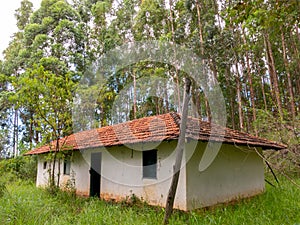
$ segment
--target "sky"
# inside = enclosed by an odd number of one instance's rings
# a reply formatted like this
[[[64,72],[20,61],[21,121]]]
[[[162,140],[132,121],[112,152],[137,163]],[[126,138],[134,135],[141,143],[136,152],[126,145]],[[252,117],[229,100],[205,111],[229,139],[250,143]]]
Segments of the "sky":
[[[0,3],[0,18],[1,16],[0,23],[0,59],[3,59],[3,55],[2,53],[8,46],[11,39],[11,36],[17,31],[16,20],[14,16],[15,12],[15,10],[19,8],[21,4],[21,0],[11,0],[7,1],[1,0]],[[39,8],[40,4],[42,0],[30,0],[33,4],[35,9]]]

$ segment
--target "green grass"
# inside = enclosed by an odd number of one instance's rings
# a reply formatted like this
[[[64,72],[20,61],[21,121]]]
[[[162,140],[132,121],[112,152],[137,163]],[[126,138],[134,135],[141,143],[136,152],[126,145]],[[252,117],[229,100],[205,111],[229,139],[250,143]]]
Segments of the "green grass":
[[[163,208],[151,207],[141,203],[133,204],[129,205],[124,203],[112,203],[101,201],[97,199],[75,198],[66,193],[59,192],[56,196],[51,195],[45,190],[36,188],[33,184],[28,184],[19,181],[6,185],[6,189],[2,197],[0,195],[0,224],[40,224],[122,224],[162,224],[164,213]],[[235,224],[256,224],[270,225],[283,224],[300,224],[300,191],[296,186],[291,184],[287,179],[280,178],[281,186],[275,188],[266,183],[267,190],[264,194],[248,199],[242,200],[236,204],[222,205],[209,209],[204,209],[192,211],[187,213],[175,211],[171,217],[170,224],[226,224],[230,225]],[[300,186],[300,178],[295,180]]]

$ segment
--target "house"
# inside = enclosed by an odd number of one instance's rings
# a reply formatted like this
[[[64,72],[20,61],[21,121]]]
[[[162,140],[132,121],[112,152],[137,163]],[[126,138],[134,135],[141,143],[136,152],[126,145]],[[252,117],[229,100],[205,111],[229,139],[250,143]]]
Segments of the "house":
[[[134,120],[119,124],[81,132],[73,134],[60,140],[65,145],[63,153],[71,158],[59,163],[61,186],[73,178],[77,194],[87,196],[98,196],[104,199],[122,200],[129,196],[134,195],[153,205],[164,206],[170,185],[173,172],[173,167],[175,160],[174,150],[178,142],[180,122],[180,115],[173,113],[162,114]],[[265,188],[263,159],[259,156],[264,149],[270,149],[279,150],[287,147],[284,145],[227,128],[223,128],[217,129],[212,133],[210,124],[195,118],[188,118],[185,149],[174,206],[179,209],[186,210],[209,206],[245,197],[253,196],[263,192]],[[38,161],[36,186],[45,186],[48,181],[48,169],[51,163],[46,159],[51,148],[47,145],[30,151],[26,155],[37,155]],[[210,151],[207,147],[208,143],[215,144],[221,144],[219,152],[211,164],[203,171],[199,171],[199,163],[205,150]],[[224,130],[224,136],[220,135],[222,129]]]

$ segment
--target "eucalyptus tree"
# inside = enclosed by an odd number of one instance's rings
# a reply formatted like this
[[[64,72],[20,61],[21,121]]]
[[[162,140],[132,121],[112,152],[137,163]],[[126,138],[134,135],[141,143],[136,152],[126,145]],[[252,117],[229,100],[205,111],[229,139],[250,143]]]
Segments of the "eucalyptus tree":
[[[10,93],[8,89],[7,80],[7,75],[4,74],[3,67],[3,61],[0,60],[0,158],[9,156],[9,151],[7,151],[7,148],[10,143],[9,141],[10,131],[9,133],[10,128],[13,128],[10,119],[12,115],[11,110],[12,106],[8,99],[10,95]]]
[[[100,55],[111,49],[124,44],[136,41],[146,41],[152,39],[158,40],[161,34],[165,28],[163,23],[159,18],[164,18],[161,12],[165,12],[164,6],[162,1],[147,1],[127,0],[118,3],[110,8],[97,7],[97,24],[95,27],[99,32],[99,38],[103,50],[98,52]],[[99,95],[99,109],[101,120],[108,122],[109,120],[113,123],[115,122],[108,112],[111,108],[116,96],[121,92],[125,95],[132,96],[132,99],[123,100],[122,108],[127,116],[122,120],[120,120],[124,113],[120,113],[119,118],[117,122],[140,117],[146,115],[140,111],[147,112],[151,111],[155,114],[160,112],[160,110],[149,110],[153,105],[149,102],[158,101],[158,99],[147,96],[145,100],[138,99],[138,94],[137,79],[147,76],[155,76],[159,70],[154,71],[159,64],[154,62],[140,62],[133,65],[126,66],[117,71],[111,70],[109,74],[105,74],[107,82]],[[151,86],[149,82],[144,83],[144,87]],[[105,14],[101,13],[101,9],[106,9]],[[107,20],[106,14],[110,15],[111,19]],[[149,30],[145,33],[144,28]],[[100,104],[104,102],[107,104]]]
[[[215,19],[217,12],[214,6],[214,1],[207,1],[189,0],[185,0],[185,6],[186,10],[190,13],[190,18],[187,22],[187,27],[189,27],[189,36],[186,44],[194,50],[202,59],[202,64],[203,66],[202,73],[206,73],[207,78],[207,82],[212,79],[208,76],[213,76],[214,79],[217,79],[218,75],[218,70],[216,64],[216,56],[218,52],[216,46],[215,40],[218,38],[219,32]],[[209,122],[211,119],[211,114],[209,104],[206,97],[203,92],[203,91],[198,88],[193,87],[192,92],[193,97],[192,100],[196,104],[198,113],[202,117],[206,117]]]
[[[29,24],[26,25],[24,33],[24,45],[25,49],[23,55],[28,57],[24,68],[31,67],[35,64],[42,64],[47,69],[55,73],[64,73],[67,71],[72,71],[75,75],[80,76],[83,67],[83,63],[84,41],[84,35],[81,24],[81,18],[77,11],[73,9],[72,5],[63,0],[43,0],[41,3],[41,7],[32,14]],[[59,67],[55,67],[55,61],[64,63]]]
[[[292,87],[296,80],[291,74],[291,70],[290,63],[292,63],[292,52],[296,52],[298,47],[291,44],[292,48],[288,48],[285,40],[293,40],[293,38],[290,34],[294,32],[294,24],[297,23],[297,16],[299,7],[297,1],[281,2],[283,1],[269,1],[265,2],[261,1],[255,1],[242,4],[237,4],[231,8],[231,16],[234,20],[235,23],[241,23],[249,35],[243,35],[247,44],[252,39],[252,46],[259,44],[260,49],[266,51],[259,54],[253,61],[257,61],[265,57],[268,74],[270,80],[269,85],[275,108],[280,118],[284,119],[285,106],[288,101],[288,111],[290,112],[291,118],[295,118],[296,113],[294,95],[294,91]],[[283,85],[287,85],[287,89],[282,89]],[[243,45],[244,50],[249,45]],[[264,76],[264,70],[262,70],[261,76]],[[260,39],[265,42],[260,43]],[[290,56],[286,55],[290,52]]]
[[[71,74],[72,80],[75,81],[81,77],[84,69],[84,62],[83,58],[84,52],[84,34],[82,29],[81,18],[79,14],[73,8],[70,4],[65,1],[57,0],[43,0],[41,3],[41,7],[32,14],[30,18],[30,22],[24,27],[23,44],[23,48],[19,53],[20,57],[25,61],[21,64],[21,68],[25,71],[25,75],[36,66],[42,66],[46,72],[50,72],[59,76],[66,77],[66,83],[69,78],[69,74]],[[35,108],[29,109],[33,114],[38,113]],[[67,126],[71,126],[70,121],[69,121]],[[20,87],[16,85],[18,89]]]
[[[80,16],[67,1],[59,0],[43,0],[39,9],[34,12],[32,10],[32,3],[27,0],[22,0],[20,8],[16,10],[17,25],[19,29],[5,52],[5,60],[4,67],[6,76],[11,76],[10,80],[11,92],[14,94],[9,97],[16,110],[14,118],[15,124],[18,122],[20,117],[25,128],[25,133],[22,140],[30,142],[30,148],[33,148],[33,138],[36,144],[42,142],[53,140],[58,140],[63,136],[72,132],[71,110],[72,96],[75,84],[84,71],[84,38],[82,22]],[[53,163],[53,167],[51,171],[51,186],[59,185],[59,180],[55,181],[55,163]],[[15,125],[14,140],[14,145],[18,145],[18,137],[19,127]],[[62,145],[59,141],[54,148],[54,161]]]
[[[14,91],[12,87],[12,82],[17,79],[19,75],[22,71],[21,66],[25,59],[20,57],[20,53],[24,47],[23,43],[24,31],[24,27],[28,24],[30,16],[33,11],[33,4],[27,0],[23,0],[20,7],[15,11],[15,15],[17,22],[18,32],[14,33],[8,47],[4,51],[4,59],[3,64],[1,67],[3,75],[2,80],[5,80],[4,84],[7,90],[5,90],[6,96],[5,100],[7,107],[5,118],[7,122],[6,124],[10,127],[11,132],[8,132],[7,136],[8,142],[12,142],[11,144],[15,157],[18,153],[19,133],[20,127],[18,122],[20,117],[22,113],[16,106],[14,102],[9,101],[10,97]]]

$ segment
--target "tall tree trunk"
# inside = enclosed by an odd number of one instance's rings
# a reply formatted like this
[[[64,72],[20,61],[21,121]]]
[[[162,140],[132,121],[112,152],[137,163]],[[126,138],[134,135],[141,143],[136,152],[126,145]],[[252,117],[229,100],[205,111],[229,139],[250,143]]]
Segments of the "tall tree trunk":
[[[235,65],[236,69],[236,82],[237,98],[238,107],[239,119],[239,126],[240,130],[244,130],[244,125],[243,120],[244,122],[243,115],[242,103],[241,92],[241,87],[239,71],[238,67],[238,63],[236,61]]]
[[[202,60],[202,73],[205,77],[206,74],[204,74],[205,72],[205,63],[206,65],[204,58],[204,46],[203,31],[203,27],[201,17],[201,4],[199,0],[196,0],[197,19],[198,25],[198,32],[200,44],[200,49]],[[208,101],[206,97],[204,97],[205,109],[207,118],[210,123],[212,118],[210,109]],[[216,77],[216,71],[217,70],[213,69],[214,77]],[[199,109],[200,111],[202,110],[200,109]],[[200,98],[200,95],[199,96]],[[200,100],[199,101],[200,103]]]
[[[253,86],[252,76],[251,73],[250,62],[248,50],[247,49],[245,54],[246,56],[247,74],[248,79],[249,83],[250,97],[252,112],[252,117],[253,121],[256,121],[256,111],[255,96]],[[246,35],[244,29],[242,29],[243,35],[243,40],[245,45],[247,45],[248,44],[246,39]],[[256,127],[254,127],[254,130],[256,137],[258,134]]]
[[[296,23],[295,28],[295,29],[298,39],[299,43],[300,41],[300,36],[299,29],[300,29]]]
[[[14,112],[14,116],[13,131],[13,156],[16,157],[18,156],[18,131],[19,133],[18,128],[18,111],[17,108]]]
[[[166,205],[164,220],[164,224],[168,224],[169,220],[170,215],[171,216],[174,204],[175,197],[179,178],[182,159],[185,146],[185,138],[186,128],[188,113],[188,105],[190,97],[190,90],[191,82],[189,78],[185,78],[185,86],[184,99],[181,119],[180,126],[180,132],[177,145],[175,150],[176,154],[176,158],[174,167],[172,168],[174,169],[171,184],[167,198]]]
[[[225,77],[227,88],[228,91],[229,89],[230,98],[229,96],[230,100],[230,105],[231,121],[232,127],[235,131],[236,128],[235,119],[235,96],[236,96],[234,92],[234,88],[231,87],[232,83],[231,85],[231,82],[229,78],[230,70],[228,67],[225,70]]]
[[[265,83],[264,74],[261,74],[259,64],[258,67],[258,74],[261,75],[261,88],[263,97],[264,107],[265,111],[266,111],[268,110],[266,97],[265,90]]]
[[[136,119],[137,117],[136,112],[137,114],[137,107],[136,100],[137,102],[136,95],[136,75],[133,67],[132,71],[133,83],[133,119]]]
[[[198,26],[200,45],[200,49],[202,60],[203,66],[204,64],[204,59],[203,57],[204,53],[204,49],[203,42],[204,44],[203,37],[202,25],[201,18],[201,6],[199,0],[196,0],[197,17]]]
[[[279,86],[278,82],[278,78],[275,66],[275,62],[274,60],[272,48],[269,37],[269,34],[266,32],[264,36],[265,40],[266,50],[267,59],[269,72],[270,74],[271,82],[273,85],[273,90],[275,97],[277,105],[279,115],[281,120],[283,119],[283,112],[281,99],[280,94]]]
[[[292,81],[289,66],[286,50],[286,47],[284,34],[281,26],[281,40],[282,44],[283,58],[286,72],[288,81],[288,89],[289,95],[290,111],[292,118],[293,121],[295,121],[296,114],[295,109],[294,93],[293,92]]]
[[[35,130],[35,136],[34,140],[35,138],[35,143],[39,143],[39,139],[40,141],[39,136],[39,131],[37,130]],[[36,127],[38,127],[38,124],[36,120],[34,123],[35,128]]]
[[[296,41],[292,32],[291,30],[290,33],[291,37],[293,37],[292,39],[292,43],[294,52],[294,56],[297,63],[298,73],[299,76],[300,74],[300,57],[299,52]],[[299,32],[298,33],[297,31],[298,35],[300,35]],[[299,40],[300,42],[300,37]]]
[[[164,88],[164,92],[165,106],[165,113],[168,113],[169,111],[169,101],[168,92],[167,83],[165,83]]]
[[[191,110],[193,114],[194,117],[197,118],[201,118],[202,114],[201,113],[201,101],[200,101],[201,99],[200,94],[201,96],[200,90],[195,86],[193,86],[192,89],[192,110]]]
[[[290,36],[293,37],[291,42],[293,51],[293,58],[296,63],[297,69],[296,69],[293,71],[295,80],[295,96],[300,96],[300,55],[295,38],[291,30],[290,32]],[[299,113],[299,110],[298,111]]]
[[[34,148],[33,147],[34,132],[33,127],[34,123],[33,118],[33,114],[30,110],[29,115],[29,139],[30,149]]]
[[[178,112],[181,113],[181,101],[180,92],[179,77],[179,73],[177,65],[175,65],[175,74],[176,90],[177,97],[178,103]],[[174,22],[172,8],[173,10],[173,0],[169,0],[169,12],[171,27],[172,41],[174,45],[175,43],[175,35]],[[176,50],[176,48],[174,48],[175,58],[177,57]]]

